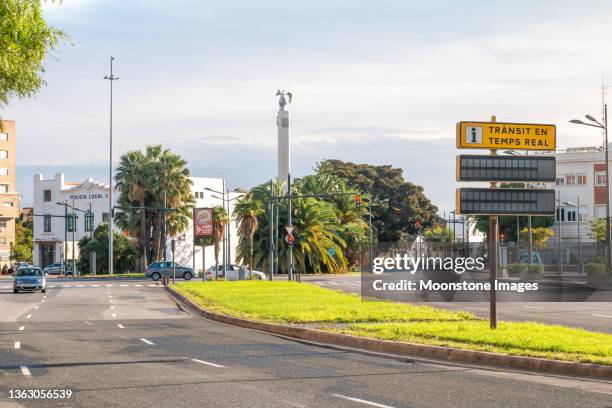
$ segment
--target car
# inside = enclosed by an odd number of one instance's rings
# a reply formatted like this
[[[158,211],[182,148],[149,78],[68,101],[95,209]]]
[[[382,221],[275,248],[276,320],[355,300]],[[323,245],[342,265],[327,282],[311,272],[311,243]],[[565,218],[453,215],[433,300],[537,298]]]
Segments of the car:
[[[156,281],[160,280],[162,276],[170,276],[170,277],[174,275],[174,270],[176,267],[176,276],[181,277],[185,280],[190,280],[194,277],[198,277],[198,273],[192,268],[180,265],[180,264],[169,261],[158,261],[150,264],[147,268],[144,276],[149,277]]]
[[[206,273],[206,279],[213,279],[216,277],[223,277],[227,280],[233,281],[234,280],[246,280],[253,279],[266,280],[267,278],[266,274],[262,272],[254,270],[250,272],[247,267],[240,265],[235,265],[225,265],[225,271],[226,273],[224,277],[223,270],[223,265],[211,266]]]
[[[59,262],[57,262],[49,265],[44,268],[43,271],[45,274],[52,275],[59,275],[64,273],[64,268],[63,263]]]
[[[538,264],[542,265],[543,263],[542,259],[539,253],[535,251],[532,251],[532,264]],[[519,263],[530,263],[528,262],[529,258],[529,255],[527,251],[522,251],[520,254],[519,259]]]
[[[46,291],[46,275],[41,268],[34,267],[19,268],[15,273],[13,285],[13,289],[14,293],[18,293],[20,291],[35,291],[39,290],[44,294]]]

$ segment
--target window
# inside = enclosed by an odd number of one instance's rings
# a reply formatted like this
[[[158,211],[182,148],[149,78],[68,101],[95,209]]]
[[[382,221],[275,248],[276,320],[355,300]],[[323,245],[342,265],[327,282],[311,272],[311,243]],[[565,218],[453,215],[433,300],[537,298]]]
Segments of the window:
[[[51,190],[44,190],[43,194],[44,196],[44,202],[51,202]]]
[[[0,174],[1,176],[5,176],[8,175],[8,168],[4,167],[0,167]]]
[[[588,210],[587,207],[585,207],[581,206],[579,210],[579,217],[581,222],[583,221],[587,221],[588,219],[587,214]]]
[[[44,215],[44,232],[51,232],[51,215]]]
[[[577,219],[577,213],[576,208],[567,208],[565,209],[566,215],[566,221],[571,222],[575,222]]]
[[[580,185],[586,185],[587,183],[587,176],[583,174],[579,174],[578,176],[577,174],[577,184]]]
[[[556,220],[557,222],[561,221],[565,221],[565,209],[563,208],[557,208],[556,211]]]
[[[8,134],[6,133],[0,133],[0,141],[8,141]]]
[[[567,185],[575,185],[576,183],[576,176],[572,174],[573,175],[566,175],[565,180]]]
[[[105,223],[109,222],[109,214],[108,212],[104,212],[102,215],[102,222],[107,222]]]
[[[85,215],[85,231],[87,232],[91,232],[93,231],[94,221],[94,214],[91,212],[87,212]]]
[[[606,205],[596,205],[596,216],[599,218],[604,218],[605,220],[606,214]]]
[[[7,221],[0,221],[0,228],[6,228],[7,226]]]
[[[556,184],[557,186],[561,186],[564,185],[564,177],[562,176],[556,178]]]
[[[596,175],[596,185],[599,186],[605,186],[606,184],[606,176],[605,172],[597,172]]]
[[[76,214],[68,214],[67,218],[65,219],[66,221],[66,230],[69,232],[75,232],[76,230]]]
[[[9,189],[9,185],[7,184],[0,184],[0,193],[8,193]]]
[[[3,207],[13,207],[14,205],[14,203],[12,202],[3,202]]]
[[[8,151],[4,150],[0,150],[0,158],[8,158]]]
[[[0,237],[0,244],[6,244],[8,243],[8,239],[5,237]]]

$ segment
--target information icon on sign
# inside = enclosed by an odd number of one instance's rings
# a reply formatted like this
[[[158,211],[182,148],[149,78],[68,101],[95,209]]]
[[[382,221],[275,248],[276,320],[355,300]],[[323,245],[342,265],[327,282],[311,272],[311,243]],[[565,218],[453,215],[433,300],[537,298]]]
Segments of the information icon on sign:
[[[482,144],[482,127],[478,126],[471,126],[466,128],[465,136],[466,138],[466,144]]]

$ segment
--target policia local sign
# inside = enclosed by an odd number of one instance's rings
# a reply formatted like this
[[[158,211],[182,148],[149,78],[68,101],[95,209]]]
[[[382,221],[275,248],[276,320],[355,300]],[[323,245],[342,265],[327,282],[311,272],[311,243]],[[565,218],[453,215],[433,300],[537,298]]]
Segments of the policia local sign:
[[[457,123],[456,140],[457,148],[464,149],[502,149],[525,150],[540,150],[547,151],[556,149],[556,126],[548,124],[497,123],[495,122],[462,122]]]

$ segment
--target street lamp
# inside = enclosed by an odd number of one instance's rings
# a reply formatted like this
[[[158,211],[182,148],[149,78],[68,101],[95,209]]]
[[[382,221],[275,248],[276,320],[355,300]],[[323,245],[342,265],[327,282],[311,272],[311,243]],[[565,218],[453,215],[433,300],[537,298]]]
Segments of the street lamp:
[[[104,79],[110,81],[110,109],[109,132],[109,241],[108,245],[109,249],[108,259],[109,275],[113,275],[113,174],[112,176],[113,170],[112,162],[113,156],[113,82],[120,79],[113,75],[113,62],[115,58],[111,56],[110,59],[110,75],[104,76]]]
[[[226,247],[226,238],[227,230],[223,237],[223,244],[222,249],[223,257],[222,268],[224,278],[226,275],[226,264],[227,260]],[[205,190],[222,195],[221,199],[222,201],[222,205],[225,212],[225,181],[223,178],[223,187],[221,192],[210,188],[205,186],[204,190]],[[216,275],[218,270],[218,265],[215,266]],[[229,211],[229,203],[228,205],[228,213]],[[219,199],[221,197],[215,197]]]
[[[609,272],[611,268],[612,246],[612,241],[610,221],[610,211],[609,170],[609,159],[608,136],[607,104],[604,104],[604,111],[603,124],[590,115],[585,115],[586,119],[594,123],[588,123],[578,119],[569,120],[571,123],[604,129],[604,136],[605,168],[606,182],[605,186],[606,198],[606,241],[607,253],[606,259],[607,269]]]

